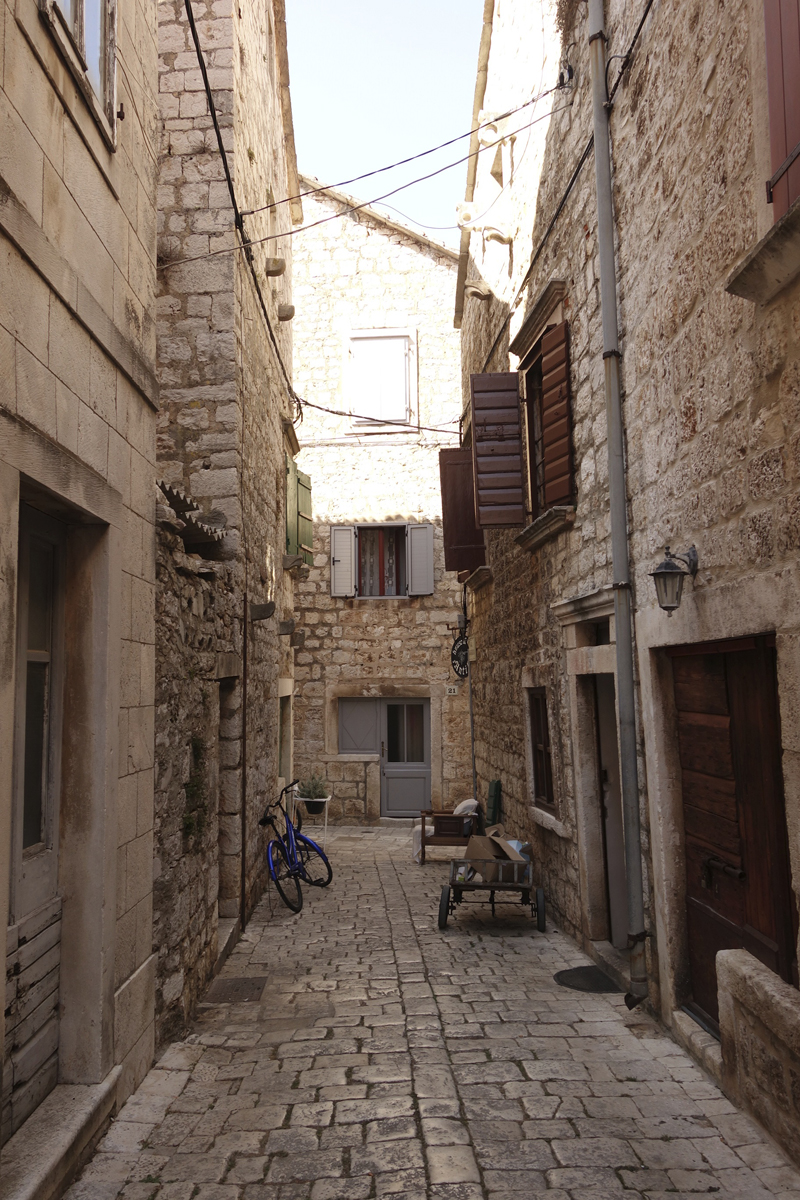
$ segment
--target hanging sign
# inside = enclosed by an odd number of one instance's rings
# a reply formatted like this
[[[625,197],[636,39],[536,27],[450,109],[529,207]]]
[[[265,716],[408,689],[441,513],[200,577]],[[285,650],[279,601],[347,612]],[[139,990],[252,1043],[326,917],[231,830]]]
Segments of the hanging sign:
[[[469,645],[467,635],[461,634],[456,637],[453,643],[451,651],[451,664],[455,674],[461,678],[466,678],[469,673]]]

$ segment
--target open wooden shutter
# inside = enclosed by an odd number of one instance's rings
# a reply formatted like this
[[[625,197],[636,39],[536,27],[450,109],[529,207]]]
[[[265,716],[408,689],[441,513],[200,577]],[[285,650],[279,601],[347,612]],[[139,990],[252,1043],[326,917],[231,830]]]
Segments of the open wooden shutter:
[[[286,555],[295,555],[299,553],[298,542],[298,524],[297,520],[298,506],[298,474],[296,462],[287,455],[286,462]]]
[[[297,470],[297,542],[298,548],[296,552],[302,554],[304,562],[309,566],[313,565],[313,527],[312,504],[311,481],[309,475]]]
[[[766,56],[772,177],[767,185],[768,198],[772,201],[774,221],[780,219],[800,193],[800,0],[765,0]]]
[[[421,595],[432,594],[434,590],[434,530],[432,524],[408,524],[407,529],[407,589],[409,595]]]
[[[471,572],[485,564],[485,549],[482,532],[475,523],[474,484],[471,449],[448,448],[440,451],[439,458],[442,503],[445,570],[458,572],[467,570]]]
[[[569,351],[568,325],[564,322],[545,333],[542,340],[542,452],[544,479],[543,494],[544,508],[573,504],[575,496],[571,429]]]
[[[525,516],[519,401],[519,375],[515,372],[471,375],[473,476],[474,480],[476,521],[479,528],[523,525]]]
[[[354,596],[356,592],[357,546],[356,528],[351,525],[332,525],[330,532],[331,560],[331,596]]]

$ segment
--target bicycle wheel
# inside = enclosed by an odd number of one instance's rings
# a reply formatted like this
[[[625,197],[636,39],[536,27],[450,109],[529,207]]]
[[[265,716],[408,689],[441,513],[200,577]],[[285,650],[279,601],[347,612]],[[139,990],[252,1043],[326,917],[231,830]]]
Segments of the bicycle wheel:
[[[329,885],[332,879],[332,868],[325,854],[314,841],[302,834],[296,834],[296,841],[297,854],[301,865],[303,879],[312,886],[325,887]]]
[[[290,910],[296,913],[302,909],[303,903],[303,897],[299,879],[297,873],[293,872],[288,862],[285,846],[281,840],[273,839],[268,846],[268,860],[271,876],[281,898]]]

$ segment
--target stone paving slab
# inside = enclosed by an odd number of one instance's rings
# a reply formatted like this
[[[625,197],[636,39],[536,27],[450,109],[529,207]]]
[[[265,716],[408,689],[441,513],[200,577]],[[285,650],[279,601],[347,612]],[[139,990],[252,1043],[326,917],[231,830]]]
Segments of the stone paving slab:
[[[800,1174],[754,1122],[739,1112],[657,1024],[641,1011],[628,1012],[620,995],[582,995],[557,986],[554,973],[589,961],[571,941],[551,928],[541,935],[525,910],[461,907],[444,932],[437,929],[438,897],[447,866],[410,862],[409,833],[382,829],[328,831],[335,880],[328,890],[306,889],[304,910],[293,917],[269,891],[223,969],[222,978],[267,978],[260,1001],[202,1004],[195,1025],[182,1041],[172,1044],[119,1114],[81,1177],[67,1192],[68,1200],[450,1200],[682,1200],[710,1194],[719,1200],[800,1200]]]

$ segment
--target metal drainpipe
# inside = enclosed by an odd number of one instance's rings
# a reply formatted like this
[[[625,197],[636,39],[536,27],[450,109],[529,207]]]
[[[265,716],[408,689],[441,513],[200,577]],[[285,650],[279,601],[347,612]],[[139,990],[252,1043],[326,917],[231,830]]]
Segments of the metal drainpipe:
[[[241,844],[240,909],[240,927],[243,934],[247,923],[247,696],[249,619],[247,586],[245,581],[243,601],[242,668],[242,721],[241,744]]]
[[[598,217],[598,234],[609,471],[609,495],[616,636],[617,695],[629,926],[631,993],[626,999],[631,1007],[647,995],[640,815],[635,718],[631,595],[627,526],[627,502],[620,389],[619,352],[610,151],[606,82],[606,47],[603,0],[589,0],[589,40],[593,102],[595,170]]]

